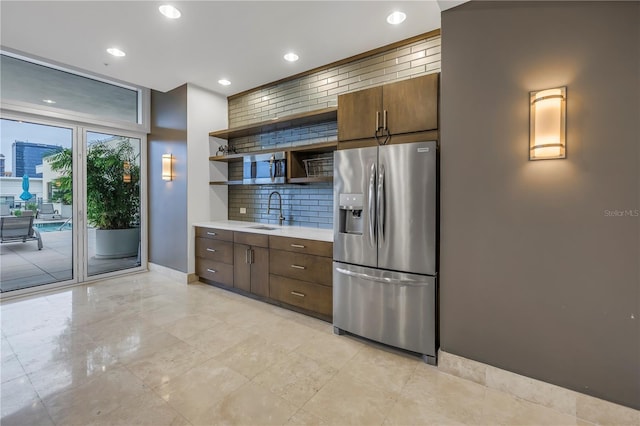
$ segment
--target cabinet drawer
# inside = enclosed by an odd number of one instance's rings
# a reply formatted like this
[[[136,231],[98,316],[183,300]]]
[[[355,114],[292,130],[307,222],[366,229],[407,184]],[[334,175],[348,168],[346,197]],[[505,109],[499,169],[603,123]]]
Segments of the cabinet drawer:
[[[269,248],[308,254],[332,258],[333,254],[333,244],[330,242],[321,241],[277,236],[269,236]]]
[[[196,237],[228,241],[233,242],[233,231],[217,229],[212,228],[196,227]]]
[[[270,253],[270,273],[282,276],[321,284],[331,286],[332,284],[332,259],[327,257],[323,257],[299,253],[295,253],[271,249]]]
[[[195,255],[198,257],[216,261],[231,264],[233,263],[233,243],[225,241],[206,239],[208,238],[197,237],[195,244]]]
[[[268,235],[252,233],[248,232],[234,232],[234,242],[236,243],[248,245],[250,246],[267,247],[269,246],[269,237]]]
[[[229,286],[233,286],[233,265],[223,263],[201,258],[196,258],[196,273],[199,277]]]
[[[332,288],[316,284],[274,275],[270,275],[269,289],[271,298],[291,305],[296,306],[328,316],[332,316]]]

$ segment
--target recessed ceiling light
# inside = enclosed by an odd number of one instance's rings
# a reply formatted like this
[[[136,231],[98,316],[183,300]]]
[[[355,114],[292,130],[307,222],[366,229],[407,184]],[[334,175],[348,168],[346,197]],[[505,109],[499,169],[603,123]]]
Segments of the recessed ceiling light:
[[[181,17],[181,13],[178,9],[171,5],[161,5],[159,8],[160,13],[161,13],[166,17],[172,19],[177,19]]]
[[[113,47],[112,48],[108,48],[107,51],[110,54],[117,57],[123,57],[126,55],[125,52],[117,48]]]
[[[57,102],[51,99],[43,99],[42,102],[44,102],[48,104],[54,104]]]
[[[388,23],[393,25],[397,25],[405,21],[406,17],[405,13],[398,11],[396,11],[392,13],[386,18]]]
[[[225,79],[221,79],[217,81],[219,82],[218,83],[222,85],[227,86],[231,84],[231,82],[229,80]]]
[[[284,55],[284,59],[290,62],[294,62],[298,60],[299,58],[300,57],[296,54],[292,52],[290,52]]]

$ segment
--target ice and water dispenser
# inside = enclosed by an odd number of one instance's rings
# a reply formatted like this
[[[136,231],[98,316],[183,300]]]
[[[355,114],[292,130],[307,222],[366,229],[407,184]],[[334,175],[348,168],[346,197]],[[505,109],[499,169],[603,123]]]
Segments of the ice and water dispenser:
[[[339,194],[339,233],[356,234],[363,234],[363,206],[364,198],[363,194]]]

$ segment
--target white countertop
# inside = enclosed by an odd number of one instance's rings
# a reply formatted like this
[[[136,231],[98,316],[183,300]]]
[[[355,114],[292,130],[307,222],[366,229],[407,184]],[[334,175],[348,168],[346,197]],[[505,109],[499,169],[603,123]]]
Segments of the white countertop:
[[[252,222],[227,220],[222,221],[200,222],[192,224],[193,226],[209,228],[215,228],[233,231],[248,232],[259,234],[273,235],[277,236],[299,238],[329,242],[333,242],[333,229],[326,229],[305,227],[293,226],[282,226]],[[276,228],[272,230],[260,229],[251,228],[257,226],[262,226],[272,228]]]

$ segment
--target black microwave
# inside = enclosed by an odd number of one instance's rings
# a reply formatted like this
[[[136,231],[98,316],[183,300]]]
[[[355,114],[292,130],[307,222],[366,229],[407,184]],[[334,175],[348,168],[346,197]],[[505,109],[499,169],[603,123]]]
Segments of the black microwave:
[[[277,152],[273,153],[268,153],[245,156],[243,162],[243,184],[268,184],[285,183],[286,175],[286,152]]]

